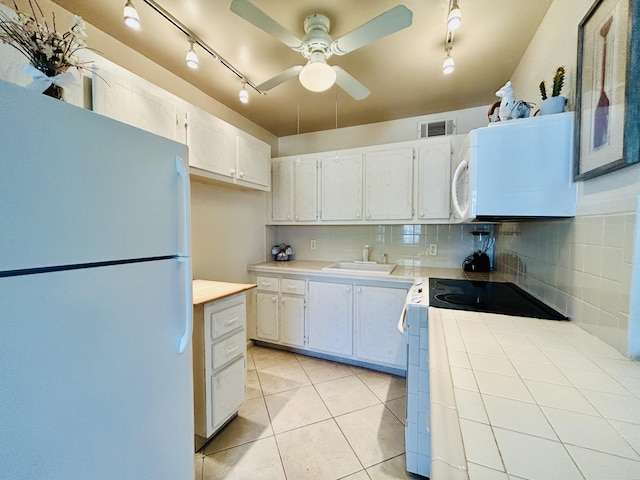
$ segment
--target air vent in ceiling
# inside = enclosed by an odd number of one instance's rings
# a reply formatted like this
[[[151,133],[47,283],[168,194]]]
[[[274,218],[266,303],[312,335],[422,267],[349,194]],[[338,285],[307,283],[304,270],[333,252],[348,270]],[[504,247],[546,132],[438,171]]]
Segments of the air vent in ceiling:
[[[455,124],[454,120],[445,120],[429,122],[418,122],[418,138],[427,138],[448,135],[455,134]]]

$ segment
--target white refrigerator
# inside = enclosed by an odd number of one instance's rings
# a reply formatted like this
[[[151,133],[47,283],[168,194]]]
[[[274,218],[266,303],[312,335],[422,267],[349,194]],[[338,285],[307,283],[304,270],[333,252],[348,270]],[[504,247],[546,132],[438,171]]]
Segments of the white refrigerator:
[[[190,480],[194,478],[193,388],[191,346],[192,320],[188,166],[185,146],[11,84],[0,82],[0,297],[0,478],[4,480],[116,480]]]

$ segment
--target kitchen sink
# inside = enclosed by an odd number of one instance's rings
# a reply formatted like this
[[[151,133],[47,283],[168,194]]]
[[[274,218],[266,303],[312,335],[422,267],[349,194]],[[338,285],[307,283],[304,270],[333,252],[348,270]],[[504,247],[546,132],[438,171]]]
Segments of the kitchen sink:
[[[373,262],[353,262],[344,261],[331,264],[322,268],[323,271],[328,271],[350,273],[363,273],[384,275],[388,275],[392,273],[396,266],[396,264],[381,264]]]

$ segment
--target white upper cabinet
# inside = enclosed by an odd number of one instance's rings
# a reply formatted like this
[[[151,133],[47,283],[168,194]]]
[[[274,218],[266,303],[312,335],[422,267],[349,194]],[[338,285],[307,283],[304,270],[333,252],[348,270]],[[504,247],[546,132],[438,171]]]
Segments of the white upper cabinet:
[[[236,167],[236,142],[230,125],[222,121],[210,114],[194,106],[188,106],[188,113],[187,144],[189,148],[189,164],[194,167],[206,170],[233,179],[233,172]]]
[[[448,222],[450,218],[449,198],[451,167],[451,140],[447,137],[397,143],[387,145],[272,159],[272,173],[271,222],[275,224],[304,222],[331,224],[362,224],[368,222],[388,224],[404,224],[432,222]]]
[[[237,158],[236,169],[234,172],[237,184],[264,190],[270,190],[270,146],[266,143],[255,138],[237,129],[236,134],[236,154]]]
[[[326,221],[351,221],[362,220],[363,200],[363,154],[336,155],[321,158],[321,220]]]
[[[413,212],[413,168],[414,148],[399,148],[398,149],[367,152],[365,156],[365,175],[364,179],[365,201],[365,220],[369,221],[386,220],[411,220]]]
[[[150,132],[186,144],[185,117],[185,110],[179,108],[172,96],[140,78],[130,74],[125,77],[100,69],[99,74],[93,77],[93,107],[94,111],[103,115]]]
[[[315,156],[310,158],[297,158],[293,161],[294,181],[294,220],[297,222],[308,222],[317,220],[318,214],[317,176],[318,164],[318,160]]]
[[[276,222],[313,222],[317,220],[317,175],[318,161],[315,156],[301,156],[273,159],[271,169],[272,188],[271,205],[271,221]]]
[[[273,161],[271,166],[272,184],[271,209],[271,219],[275,222],[292,222],[294,217],[293,208],[294,187],[293,170],[293,159],[278,159]]]
[[[431,140],[418,148],[416,181],[417,197],[416,220],[440,219],[449,219],[450,215],[451,155],[451,142],[449,138],[439,138]]]

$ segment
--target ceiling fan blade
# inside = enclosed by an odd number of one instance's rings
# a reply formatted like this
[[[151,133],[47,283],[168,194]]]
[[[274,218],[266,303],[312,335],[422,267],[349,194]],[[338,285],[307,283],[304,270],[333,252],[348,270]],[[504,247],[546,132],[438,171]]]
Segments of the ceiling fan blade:
[[[278,74],[272,78],[256,86],[256,89],[262,91],[267,91],[275,87],[288,80],[297,76],[303,67],[301,66],[294,66]]]
[[[293,34],[247,0],[233,0],[230,6],[230,10],[269,34],[273,36],[294,50],[301,51],[304,49],[304,43]]]
[[[339,66],[333,66],[333,68],[336,73],[336,84],[356,100],[361,100],[367,97],[371,92],[362,84]]]
[[[385,36],[389,35],[410,26],[412,22],[412,11],[403,5],[399,5],[383,13],[333,42],[331,46],[332,51],[338,55],[343,55],[359,48]]]

